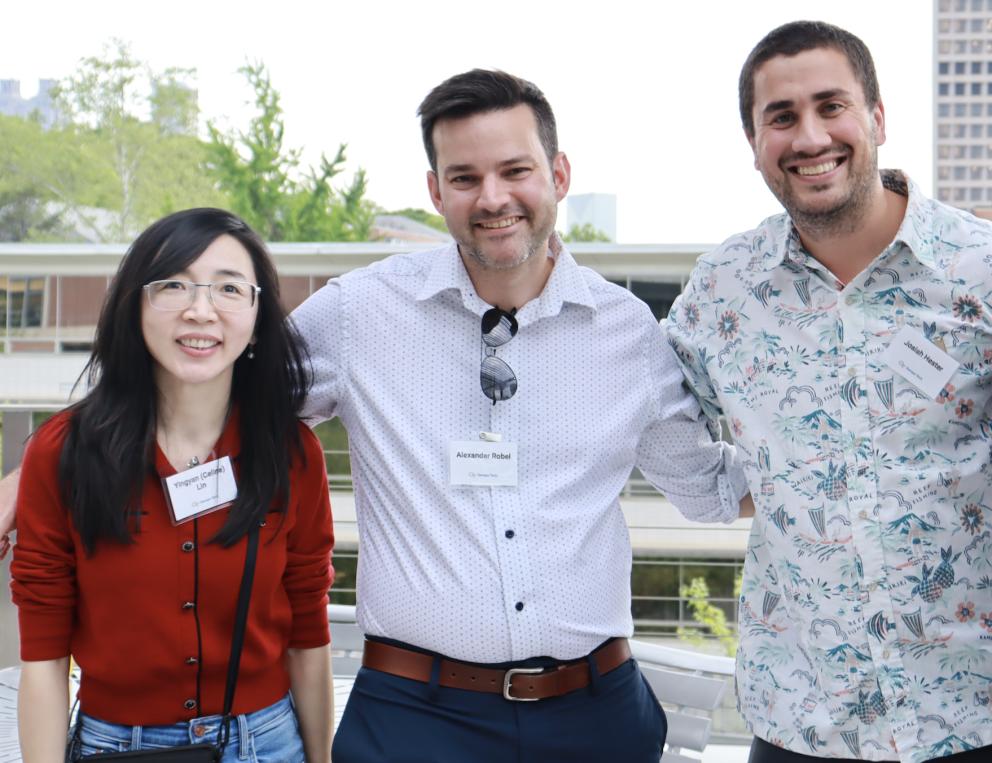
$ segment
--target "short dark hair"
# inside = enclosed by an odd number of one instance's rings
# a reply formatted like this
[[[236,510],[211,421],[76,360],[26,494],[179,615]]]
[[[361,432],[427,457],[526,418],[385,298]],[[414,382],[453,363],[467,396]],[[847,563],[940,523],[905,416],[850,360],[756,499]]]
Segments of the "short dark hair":
[[[739,81],[739,101],[742,124],[747,135],[752,137],[755,132],[753,116],[754,100],[754,75],[761,65],[777,56],[791,57],[803,52],[819,48],[834,48],[845,55],[862,86],[867,107],[874,108],[880,100],[879,87],[872,57],[867,47],[861,39],[849,32],[836,26],[821,21],[796,21],[782,25],[768,33],[752,50],[742,68]]]
[[[508,109],[524,104],[530,106],[537,124],[539,137],[550,163],[558,152],[556,121],[551,106],[539,88],[531,82],[498,70],[473,69],[467,72],[453,76],[434,88],[421,103],[417,112],[421,122],[424,146],[432,169],[437,171],[437,159],[433,139],[433,129],[438,120],[463,118],[480,113]]]
[[[63,496],[88,554],[93,552],[99,540],[131,541],[134,529],[131,522],[154,457],[158,394],[152,357],[145,344],[141,324],[144,283],[171,278],[193,263],[219,236],[232,236],[249,253],[260,290],[252,359],[243,354],[234,363],[231,397],[241,417],[238,494],[225,525],[213,539],[227,547],[244,535],[275,506],[282,512],[289,495],[288,470],[293,456],[302,453],[296,416],[311,382],[310,362],[305,345],[286,315],[280,299],[278,277],[268,250],[259,236],[239,217],[221,209],[201,208],[179,211],[152,224],[130,246],[109,288],[97,324],[93,350],[85,372],[91,391],[74,406],[69,431],[61,456],[59,475]]]

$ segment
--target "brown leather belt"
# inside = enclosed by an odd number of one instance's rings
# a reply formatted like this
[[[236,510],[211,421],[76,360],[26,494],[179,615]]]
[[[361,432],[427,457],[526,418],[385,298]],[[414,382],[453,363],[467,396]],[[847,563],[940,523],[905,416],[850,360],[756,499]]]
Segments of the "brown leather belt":
[[[589,665],[585,659],[548,668],[512,668],[505,670],[488,668],[441,657],[440,663],[439,684],[444,687],[502,694],[505,699],[515,701],[532,701],[560,696],[585,687],[590,684]],[[377,641],[365,640],[362,665],[374,670],[425,683],[430,682],[434,656]],[[630,659],[631,653],[627,638],[616,638],[596,650],[593,655],[599,674],[605,675]]]

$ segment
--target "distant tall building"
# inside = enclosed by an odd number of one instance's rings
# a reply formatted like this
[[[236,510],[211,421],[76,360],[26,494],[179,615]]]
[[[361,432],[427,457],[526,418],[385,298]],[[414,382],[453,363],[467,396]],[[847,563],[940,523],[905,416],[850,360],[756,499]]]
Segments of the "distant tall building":
[[[34,97],[26,99],[21,96],[19,80],[9,79],[2,79],[0,83],[0,114],[27,118],[35,114],[46,128],[52,126],[55,122],[57,114],[54,103],[51,97],[51,90],[58,83],[52,79],[40,79],[38,92]]]
[[[934,87],[934,182],[937,199],[964,209],[985,211],[992,207],[992,0],[934,0],[934,64],[935,68]]]
[[[567,224],[569,229],[577,225],[581,227],[587,224],[607,235],[610,241],[616,241],[616,195],[604,193],[588,193],[584,194],[568,195],[567,200]]]

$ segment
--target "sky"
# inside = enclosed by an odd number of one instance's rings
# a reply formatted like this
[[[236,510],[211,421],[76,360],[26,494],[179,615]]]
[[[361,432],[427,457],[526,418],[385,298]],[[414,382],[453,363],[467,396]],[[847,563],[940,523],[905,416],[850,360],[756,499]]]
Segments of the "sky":
[[[0,79],[21,79],[22,95],[33,95],[39,78],[67,77],[83,57],[97,55],[112,37],[130,43],[133,55],[158,70],[173,66],[195,68],[202,118],[227,127],[244,127],[251,113],[249,89],[237,69],[249,61],[264,61],[283,100],[287,146],[300,148],[309,163],[347,142],[347,174],[364,167],[369,177],[368,197],[384,208],[431,207],[425,180],[427,168],[415,110],[430,89],[451,75],[475,67],[502,69],[535,82],[545,92],[557,115],[560,143],[572,166],[571,193],[612,193],[617,195],[617,240],[621,243],[715,243],[781,209],[758,175],[739,121],[736,87],[740,66],[755,43],[776,25],[798,19],[820,19],[844,27],[863,39],[875,57],[886,116],[887,143],[880,149],[880,166],[904,168],[928,195],[932,192],[932,54],[933,0],[599,0],[505,0],[499,3],[470,3],[463,0],[353,0],[349,2],[173,0],[169,2],[10,0],[0,12]],[[559,209],[559,228],[565,229],[566,204]]]

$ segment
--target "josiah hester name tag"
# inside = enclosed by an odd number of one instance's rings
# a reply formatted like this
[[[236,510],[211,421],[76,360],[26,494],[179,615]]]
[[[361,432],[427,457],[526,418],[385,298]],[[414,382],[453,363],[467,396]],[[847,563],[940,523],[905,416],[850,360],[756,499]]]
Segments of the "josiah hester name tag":
[[[233,502],[237,495],[237,487],[230,458],[226,456],[222,458],[198,465],[163,479],[167,498],[174,524],[181,523],[226,506]]]
[[[517,486],[518,480],[517,443],[501,442],[467,441],[452,441],[449,446],[450,481],[451,485],[482,486]]]
[[[959,367],[959,363],[931,342],[919,331],[906,325],[891,341],[881,360],[931,399],[936,399]]]

